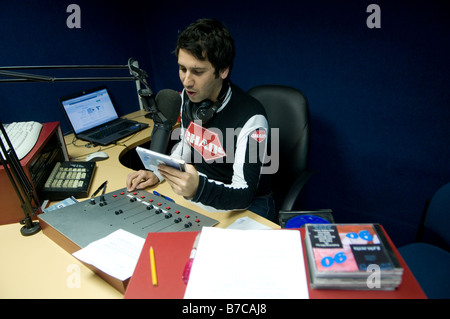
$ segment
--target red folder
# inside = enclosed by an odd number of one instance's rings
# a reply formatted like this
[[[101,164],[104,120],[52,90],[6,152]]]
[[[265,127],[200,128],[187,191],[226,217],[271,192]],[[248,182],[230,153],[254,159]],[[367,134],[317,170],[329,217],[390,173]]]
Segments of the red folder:
[[[137,263],[135,270],[126,290],[124,297],[126,299],[138,299],[142,298],[149,299],[183,299],[186,288],[186,285],[182,279],[184,268],[189,259],[191,250],[198,232],[162,232],[158,233],[148,233],[143,249]],[[158,286],[153,286],[152,282],[149,251],[151,246],[154,250],[156,270],[158,282]]]
[[[145,243],[134,272],[127,287],[124,298],[129,299],[183,299],[186,288],[186,285],[182,279],[182,275],[186,264],[187,263],[196,237],[199,232],[160,232],[160,233],[148,233]],[[386,299],[396,298],[405,299],[427,298],[406,264],[386,233],[387,238],[394,249],[396,255],[404,269],[403,279],[401,285],[394,291],[329,290],[309,289],[309,297],[312,299],[324,299],[328,298],[339,299],[345,298],[356,299],[360,298],[369,299],[381,298]],[[155,288],[152,283],[150,260],[149,250],[152,246],[154,250],[156,269],[158,280],[158,284]],[[306,259],[305,248],[303,245],[303,251],[305,262],[305,267],[308,267]],[[305,230],[300,229],[302,240],[305,238]]]

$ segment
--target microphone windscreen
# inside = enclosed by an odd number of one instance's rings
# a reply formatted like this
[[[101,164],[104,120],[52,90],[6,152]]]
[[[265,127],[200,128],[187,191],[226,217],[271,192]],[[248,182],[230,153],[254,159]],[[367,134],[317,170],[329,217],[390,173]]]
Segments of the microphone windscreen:
[[[168,119],[172,126],[177,122],[179,117],[181,106],[181,97],[179,93],[173,90],[169,89],[163,89],[157,93],[156,98],[156,104],[160,112]]]

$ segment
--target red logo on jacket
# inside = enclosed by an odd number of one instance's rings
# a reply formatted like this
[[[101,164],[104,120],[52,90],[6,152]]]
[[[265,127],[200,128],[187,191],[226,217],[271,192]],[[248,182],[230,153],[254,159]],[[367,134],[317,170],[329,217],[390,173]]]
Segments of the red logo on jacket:
[[[254,139],[259,143],[260,143],[266,139],[267,135],[267,134],[265,129],[258,129],[254,131],[250,136]]]
[[[201,154],[205,161],[209,161],[224,157],[226,156],[225,150],[224,150],[218,134],[211,130],[209,130],[194,122],[191,122],[185,132],[185,139],[195,150]]]

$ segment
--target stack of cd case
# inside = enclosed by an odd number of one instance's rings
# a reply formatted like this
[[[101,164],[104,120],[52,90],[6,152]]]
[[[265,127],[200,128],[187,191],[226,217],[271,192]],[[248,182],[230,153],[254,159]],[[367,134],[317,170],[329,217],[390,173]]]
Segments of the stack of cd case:
[[[380,225],[376,224],[306,224],[305,229],[305,241],[311,289],[349,289],[372,290],[395,290],[402,282],[403,270]]]

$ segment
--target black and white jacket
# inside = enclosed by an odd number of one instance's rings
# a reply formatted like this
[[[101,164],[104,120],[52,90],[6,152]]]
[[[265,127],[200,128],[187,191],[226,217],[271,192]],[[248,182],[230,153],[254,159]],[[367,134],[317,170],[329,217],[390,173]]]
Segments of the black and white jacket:
[[[231,96],[229,100],[225,101],[210,120],[203,124],[198,121],[192,121],[190,116],[186,113],[183,94],[181,113],[181,122],[180,141],[173,149],[171,156],[184,159],[188,163],[194,164],[199,173],[200,180],[196,194],[191,200],[203,208],[210,211],[224,211],[246,209],[256,196],[267,195],[270,191],[265,183],[260,183],[260,177],[269,138],[269,127],[264,109],[259,102],[234,84],[230,84]]]

